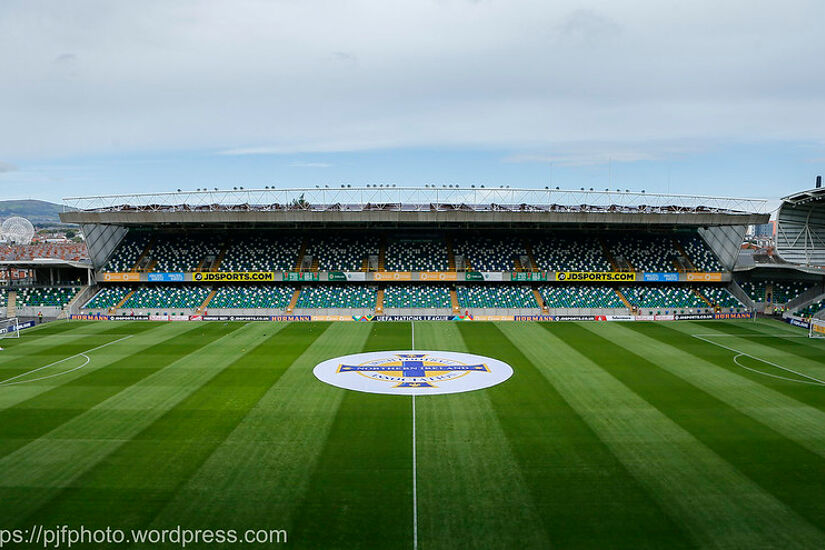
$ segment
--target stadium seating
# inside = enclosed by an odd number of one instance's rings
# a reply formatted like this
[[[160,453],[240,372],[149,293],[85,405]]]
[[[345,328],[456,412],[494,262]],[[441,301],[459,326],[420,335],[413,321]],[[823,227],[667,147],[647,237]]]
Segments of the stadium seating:
[[[535,298],[530,287],[522,286],[497,284],[489,285],[475,284],[477,285],[458,286],[457,291],[458,304],[462,309],[467,308],[539,308]]]
[[[322,271],[330,270],[343,271],[362,271],[366,261],[370,255],[378,256],[380,251],[379,239],[375,237],[354,238],[348,237],[327,237],[318,239],[311,239],[308,245],[306,254],[311,256],[317,264],[318,269]]]
[[[400,285],[389,286],[385,289],[384,296],[384,308],[451,308],[451,303],[450,292],[449,287],[442,285],[436,285],[430,284],[424,285],[406,284]]]
[[[253,235],[248,237],[236,238],[228,248],[223,259],[220,264],[219,271],[283,271],[295,269],[302,241],[301,237],[269,237]]]
[[[792,300],[809,289],[813,283],[802,281],[782,281],[760,280],[747,280],[739,283],[740,287],[744,290],[749,297],[756,302],[765,302],[767,288],[770,284],[773,290],[773,304],[784,304]]]
[[[386,251],[385,270],[390,271],[447,271],[449,267],[447,249],[444,240],[422,240],[395,240],[389,243]]]
[[[4,289],[0,289],[0,308],[6,308],[8,304],[8,291]],[[0,317],[5,317],[5,311],[0,311]]]
[[[697,271],[710,272],[723,271],[723,267],[715,255],[701,236],[696,233],[688,235],[679,235],[678,240],[687,254],[691,262]]]
[[[50,287],[48,288],[25,288],[17,291],[17,306],[40,307],[64,307],[80,289],[72,287]]]
[[[491,238],[479,236],[466,237],[462,236],[454,239],[453,244],[454,255],[463,257],[473,271],[513,271],[515,267],[515,262],[521,255],[526,255],[526,251],[520,238]]]
[[[254,309],[258,308],[285,309],[289,303],[295,288],[290,286],[261,286],[256,285],[252,286],[224,286],[217,289],[215,295],[209,303],[208,308],[220,309],[224,308],[241,309]]]
[[[558,236],[554,235],[547,238],[533,241],[532,246],[534,259],[539,269],[553,271],[612,271],[610,263],[604,255],[601,245],[597,238],[589,236]]]
[[[202,304],[210,292],[208,288],[197,285],[152,285],[138,288],[135,292],[120,308],[125,309],[149,309],[162,310],[171,308],[190,309],[196,309]]]
[[[134,287],[122,286],[111,286],[109,287],[102,287],[88,303],[84,307],[84,309],[106,309],[115,307],[126,295],[134,289]]]
[[[668,310],[689,308],[690,309],[711,309],[709,305],[703,300],[689,287],[681,287],[669,285],[642,285],[644,286],[621,287],[620,290],[630,303],[639,308],[660,308]]]
[[[301,291],[295,309],[320,308],[342,308],[346,309],[361,308],[374,308],[376,303],[376,289],[372,287],[349,285],[314,285],[304,287]]]
[[[176,236],[164,236],[155,242],[149,253],[153,265],[152,270],[158,272],[189,272],[198,270],[205,259],[218,257],[223,246],[224,238],[219,236],[203,235],[188,235],[184,234]]]
[[[148,244],[151,238],[149,234],[145,233],[136,233],[130,232],[127,233],[110,258],[104,269],[105,271],[116,272],[124,272],[129,271],[133,268]]]
[[[605,286],[575,285],[543,285],[539,287],[539,291],[545,303],[548,308],[626,308],[625,304],[620,299],[613,288]]]
[[[726,289],[719,287],[711,287],[703,286],[697,288],[711,303],[720,308],[729,309],[733,308],[740,309],[747,307],[743,304]]]
[[[823,299],[813,303],[802,309],[796,312],[796,315],[802,317],[812,317],[816,315],[824,309],[825,309],[825,299]]]
[[[677,270],[676,260],[681,256],[670,236],[636,234],[606,237],[605,241],[611,253],[620,266],[626,260],[635,271],[662,272],[672,272]]]

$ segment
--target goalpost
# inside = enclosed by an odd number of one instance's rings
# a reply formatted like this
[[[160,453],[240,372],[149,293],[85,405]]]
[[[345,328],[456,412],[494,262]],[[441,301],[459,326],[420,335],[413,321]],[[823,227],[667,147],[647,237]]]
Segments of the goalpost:
[[[17,318],[9,318],[0,320],[0,339],[7,338],[20,338],[20,332],[18,320]]]
[[[814,338],[825,338],[825,320],[811,318],[809,326],[809,337]]]

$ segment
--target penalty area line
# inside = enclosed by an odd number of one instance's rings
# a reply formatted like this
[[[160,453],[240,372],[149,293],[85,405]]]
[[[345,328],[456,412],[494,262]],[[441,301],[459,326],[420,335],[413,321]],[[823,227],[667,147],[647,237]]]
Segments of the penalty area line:
[[[692,335],[692,336],[705,342],[738,354],[733,359],[734,364],[749,371],[771,377],[789,381],[816,385],[825,386],[825,381],[816,378],[777,364],[772,362],[724,345],[719,343],[714,342],[700,335]],[[792,373],[800,377],[805,378],[811,382],[798,381],[766,373],[750,368],[746,367],[736,360],[743,356],[748,357],[754,360],[759,361],[784,371]]]
[[[84,354],[86,354],[103,348],[132,337],[134,335],[128,335],[121,338],[62,359],[49,364],[20,374],[1,381],[0,382],[0,387],[13,385],[37,381],[64,375],[84,367],[90,362],[90,358]],[[87,360],[80,366],[61,373],[23,381],[11,382],[23,377],[45,369],[62,363],[76,357],[83,357]]]

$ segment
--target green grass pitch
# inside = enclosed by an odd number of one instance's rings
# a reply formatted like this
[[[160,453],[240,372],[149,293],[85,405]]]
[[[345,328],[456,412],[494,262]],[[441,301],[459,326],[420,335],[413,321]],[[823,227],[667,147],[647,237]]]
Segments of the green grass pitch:
[[[825,384],[825,341],[807,339],[805,332],[774,321],[606,323],[242,323],[54,322],[0,342],[0,495],[0,529],[64,525],[89,528],[286,529],[290,548],[414,548],[428,549],[483,548],[825,548]],[[311,370],[321,360],[362,351],[409,349],[413,327],[417,349],[466,351],[500,359],[514,367],[514,377],[496,387],[469,393],[415,398],[416,437],[412,431],[412,397],[360,394],[317,382]]]

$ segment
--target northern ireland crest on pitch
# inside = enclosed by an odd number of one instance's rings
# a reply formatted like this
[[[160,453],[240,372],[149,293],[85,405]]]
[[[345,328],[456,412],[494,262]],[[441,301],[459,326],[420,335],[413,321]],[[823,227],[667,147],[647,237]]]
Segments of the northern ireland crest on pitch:
[[[439,351],[387,351],[362,353],[335,358],[319,363],[312,372],[318,379],[333,386],[363,392],[402,395],[428,395],[458,393],[491,387],[508,379],[513,373],[512,368],[504,362],[491,358],[466,353]]]

